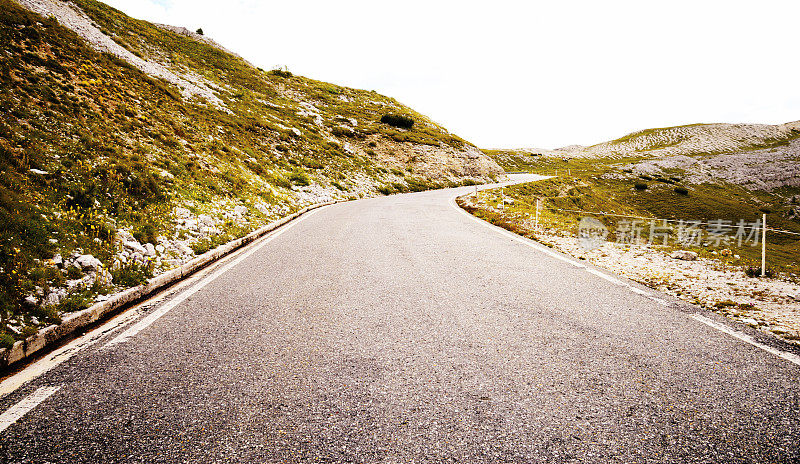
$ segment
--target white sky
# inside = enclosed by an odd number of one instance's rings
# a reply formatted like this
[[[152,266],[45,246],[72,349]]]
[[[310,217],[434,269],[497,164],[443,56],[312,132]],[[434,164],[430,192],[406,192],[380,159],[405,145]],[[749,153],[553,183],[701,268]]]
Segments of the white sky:
[[[134,17],[196,29],[202,26],[206,35],[265,70],[284,65],[296,74],[389,95],[434,119],[455,133],[482,147],[534,147],[553,148],[570,144],[591,144],[615,138],[638,129],[702,122],[741,122],[780,123],[800,119],[799,1],[679,0],[668,1],[568,0],[527,1],[317,0],[262,1],[252,0],[104,0]]]

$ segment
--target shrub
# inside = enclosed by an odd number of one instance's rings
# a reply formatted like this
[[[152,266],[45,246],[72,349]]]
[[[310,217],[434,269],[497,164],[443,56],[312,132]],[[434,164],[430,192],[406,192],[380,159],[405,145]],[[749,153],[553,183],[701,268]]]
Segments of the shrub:
[[[414,121],[411,117],[403,115],[391,114],[386,114],[381,117],[380,122],[386,124],[399,128],[410,129],[414,126]]]
[[[334,136],[339,137],[351,137],[355,136],[355,132],[351,129],[346,127],[338,126],[334,127],[331,131]]]
[[[278,69],[274,69],[270,71],[269,70],[269,74],[280,77],[285,78],[289,78],[293,76],[293,75],[290,71],[286,70]]]
[[[683,195],[685,196],[689,194],[689,192],[687,188],[680,186],[674,188],[674,192],[678,194]]]
[[[10,350],[13,346],[15,342],[14,338],[9,334],[7,333],[3,333],[0,337],[0,348],[6,348]]]
[[[157,235],[155,226],[151,224],[143,224],[136,228],[132,235],[135,239],[141,243],[148,243],[157,244]]]
[[[647,181],[652,180],[652,177],[647,175],[640,175],[639,177],[642,179]]]
[[[91,302],[90,298],[82,292],[70,295],[59,303],[56,310],[60,313],[68,313],[78,311],[87,308]]]
[[[196,31],[197,34],[202,36],[203,34],[204,36],[204,32],[202,28],[198,28]]]
[[[289,181],[296,185],[305,186],[310,185],[311,181],[308,175],[303,170],[299,169],[292,172],[289,177]]]
[[[141,265],[134,262],[130,262],[111,270],[112,278],[113,282],[117,285],[125,287],[133,287],[145,283],[149,277],[153,276],[152,266],[148,265]]]
[[[647,190],[648,188],[648,184],[643,182],[636,182],[634,186],[635,189],[641,191]]]
[[[752,278],[757,277],[761,277],[761,267],[757,266],[749,265],[744,268],[744,271],[747,276]],[[774,270],[768,267],[765,270],[765,277],[771,278],[774,277]]]

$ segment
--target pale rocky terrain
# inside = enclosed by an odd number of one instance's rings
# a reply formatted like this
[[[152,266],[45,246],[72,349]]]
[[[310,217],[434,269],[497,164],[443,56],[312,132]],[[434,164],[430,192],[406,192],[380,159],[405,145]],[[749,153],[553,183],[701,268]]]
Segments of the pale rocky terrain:
[[[754,124],[699,124],[658,129],[649,129],[632,133],[621,138],[587,147],[581,146],[571,146],[554,150],[553,154],[569,157],[614,157],[637,156],[659,157],[675,155],[698,155],[749,151],[796,138],[800,135],[800,120],[776,125]]]
[[[670,155],[625,166],[633,170],[634,174],[658,175],[666,171],[677,169],[686,171],[685,182],[695,184],[724,181],[739,185],[750,190],[761,190],[770,191],[785,186],[800,187],[800,139],[794,139],[782,147],[705,156]]]
[[[223,102],[215,94],[213,90],[214,85],[207,81],[196,76],[181,76],[163,64],[150,60],[142,59],[115,42],[112,38],[105,35],[83,11],[71,3],[57,0],[15,0],[21,5],[43,16],[55,18],[61,25],[71,29],[98,51],[110,53],[124,60],[143,72],[153,77],[163,79],[179,87],[185,98],[196,96],[220,107],[224,107]]]

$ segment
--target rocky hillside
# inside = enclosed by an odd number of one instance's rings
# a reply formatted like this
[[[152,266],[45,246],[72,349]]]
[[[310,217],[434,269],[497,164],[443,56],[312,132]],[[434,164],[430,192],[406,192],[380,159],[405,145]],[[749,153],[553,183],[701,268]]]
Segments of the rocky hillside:
[[[95,0],[0,0],[0,197],[0,344],[5,345],[44,325],[56,322],[64,312],[80,309],[106,294],[138,283],[193,256],[310,203],[489,181],[502,174],[502,169],[478,149],[422,115],[388,97],[293,75],[288,70],[260,70],[204,37],[184,29],[138,21]]]
[[[557,154],[570,157],[621,157],[638,156],[659,157],[675,155],[701,155],[731,153],[783,147],[800,137],[800,121],[777,125],[751,124],[697,124],[673,127],[648,129],[632,133],[614,140],[587,147],[581,146],[570,146],[553,151]]]
[[[542,160],[557,158],[564,160],[602,158],[604,163],[616,159],[634,162],[623,167],[636,176],[643,175],[653,177],[679,174],[685,182],[695,184],[724,182],[741,186],[749,190],[773,191],[785,187],[800,187],[800,120],[780,125],[704,124],[642,130],[611,141],[587,147],[575,145],[554,150],[535,149],[487,150],[484,151],[508,171],[526,170],[534,166],[543,166]]]

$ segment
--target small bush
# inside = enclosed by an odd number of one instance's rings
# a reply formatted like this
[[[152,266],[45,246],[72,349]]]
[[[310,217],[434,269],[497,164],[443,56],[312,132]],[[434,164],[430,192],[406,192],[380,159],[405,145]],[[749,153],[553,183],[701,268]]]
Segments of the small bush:
[[[643,182],[636,182],[634,186],[635,189],[641,191],[647,190],[648,188],[648,184]]]
[[[148,243],[157,244],[157,234],[155,226],[151,224],[143,224],[136,228],[132,235],[135,239],[141,243]]]
[[[753,278],[757,277],[761,277],[761,266],[750,266],[746,266],[744,269],[745,274],[749,277]],[[765,277],[771,278],[774,277],[774,270],[768,267],[765,270]]]
[[[403,115],[391,114],[387,114],[382,116],[380,122],[386,124],[396,127],[406,129],[410,129],[414,126],[414,121],[411,117]]]
[[[688,189],[684,187],[680,186],[674,188],[674,192],[680,195],[682,195],[687,196],[689,193]]]
[[[274,69],[268,72],[270,73],[268,74],[284,78],[289,78],[293,76],[293,75],[290,71],[286,70],[278,69]]]
[[[728,299],[728,300],[721,301],[717,302],[714,306],[720,309],[730,307],[734,307],[738,305],[733,301]]]
[[[292,172],[289,176],[289,181],[296,185],[305,186],[310,185],[311,181],[308,175],[302,170],[299,169]]]
[[[83,293],[77,293],[68,296],[57,305],[57,311],[60,313],[66,313],[75,312],[87,308],[91,302],[90,298]]]
[[[644,180],[648,181],[652,180],[652,177],[647,175],[640,175],[639,177]]]
[[[204,32],[202,28],[198,28],[196,31],[197,34],[202,36],[203,34],[204,36]]]
[[[134,262],[130,262],[115,269],[111,269],[112,279],[115,284],[124,287],[131,287],[140,285],[146,282],[153,274],[151,265],[140,265]]]
[[[0,348],[5,348],[10,350],[13,346],[15,342],[14,338],[9,334],[7,333],[3,333],[0,337]]]
[[[346,127],[338,126],[334,127],[331,131],[334,136],[339,137],[353,137],[355,136],[355,132],[351,129]]]

